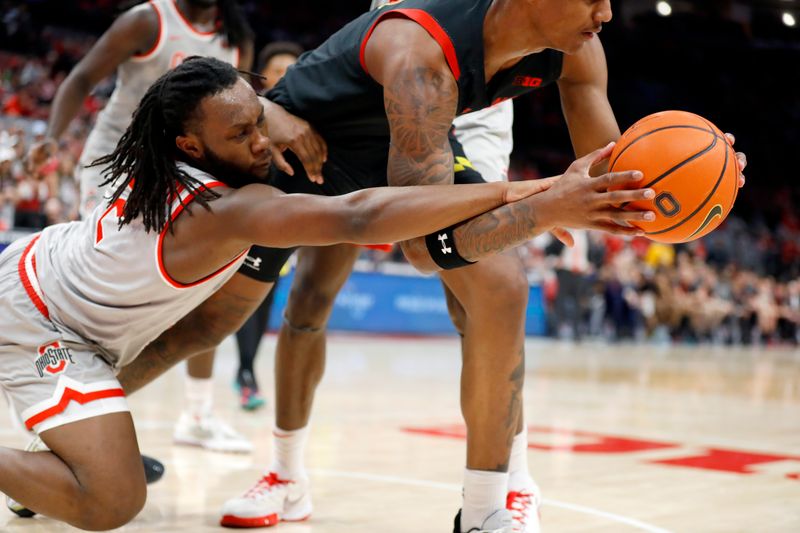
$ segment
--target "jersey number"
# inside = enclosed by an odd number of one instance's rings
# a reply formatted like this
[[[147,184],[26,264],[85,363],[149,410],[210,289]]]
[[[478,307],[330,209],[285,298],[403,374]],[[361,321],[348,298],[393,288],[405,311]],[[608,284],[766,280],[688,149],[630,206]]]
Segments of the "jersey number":
[[[113,218],[115,225],[118,225],[118,220],[122,217],[125,200],[121,199],[117,199],[103,214],[98,221],[96,233],[96,245],[102,241],[104,236],[103,227],[104,220],[113,212]]]

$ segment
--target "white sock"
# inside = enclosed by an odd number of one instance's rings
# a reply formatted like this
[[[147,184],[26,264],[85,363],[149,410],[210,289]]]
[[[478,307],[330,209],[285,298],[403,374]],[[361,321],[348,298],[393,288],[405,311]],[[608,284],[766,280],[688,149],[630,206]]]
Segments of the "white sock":
[[[488,516],[497,510],[505,508],[508,483],[508,473],[465,469],[464,477],[463,502],[461,514],[461,531],[465,533],[474,528],[480,528]]]
[[[309,432],[308,426],[295,430],[288,431],[280,429],[276,426],[273,431],[274,455],[271,471],[277,473],[279,478],[291,480],[307,477],[304,462],[304,454]]]
[[[528,464],[528,450],[527,427],[513,438],[509,462],[509,482],[508,487],[509,491],[519,491],[523,489],[530,489],[531,481]]]
[[[210,414],[213,406],[213,378],[195,378],[186,374],[185,390],[186,408],[187,412],[196,417],[201,418]]]

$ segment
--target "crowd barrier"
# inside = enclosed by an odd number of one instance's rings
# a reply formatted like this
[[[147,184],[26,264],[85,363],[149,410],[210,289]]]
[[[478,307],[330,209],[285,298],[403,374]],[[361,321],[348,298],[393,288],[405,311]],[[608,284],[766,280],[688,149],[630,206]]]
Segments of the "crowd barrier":
[[[330,330],[377,333],[420,335],[450,334],[455,332],[448,313],[443,289],[438,277],[431,277],[396,275],[375,272],[353,272],[335,301],[329,324]],[[541,286],[530,286],[526,322],[526,335],[545,335],[545,312]],[[291,273],[280,280],[270,318],[270,327],[275,329],[279,325],[287,299],[292,277]]]

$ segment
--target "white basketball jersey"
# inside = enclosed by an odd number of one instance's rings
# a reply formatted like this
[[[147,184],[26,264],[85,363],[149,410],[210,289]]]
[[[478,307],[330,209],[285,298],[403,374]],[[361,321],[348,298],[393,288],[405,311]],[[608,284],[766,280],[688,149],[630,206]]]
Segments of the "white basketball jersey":
[[[159,35],[152,49],[142,55],[132,57],[118,66],[116,85],[107,105],[99,114],[95,125],[87,140],[80,162],[86,167],[96,159],[112,152],[130,123],[134,111],[149,87],[162,75],[188,57],[193,55],[214,57],[238,67],[239,57],[238,47],[227,47],[224,35],[214,32],[200,32],[191,26],[178,9],[173,0],[153,0],[131,9],[136,10],[155,10],[159,20]]]
[[[496,105],[456,117],[453,123],[455,128],[454,133],[457,139],[461,143],[467,157],[485,180],[490,182],[507,180],[510,157],[513,147],[513,105],[510,99]]]
[[[86,220],[51,226],[43,230],[33,249],[30,268],[36,273],[29,277],[51,320],[65,338],[97,345],[98,351],[114,366],[123,366],[131,362],[146,345],[218,290],[236,271],[244,260],[246,251],[231,259],[230,263],[203,279],[188,285],[173,280],[163,267],[162,244],[168,230],[146,233],[140,218],[119,228],[118,224],[127,193],[110,207],[98,206]],[[211,189],[223,185],[208,174],[179,162],[179,167]],[[171,205],[171,219],[176,218],[184,208],[180,201],[187,203],[193,199],[186,190]]]

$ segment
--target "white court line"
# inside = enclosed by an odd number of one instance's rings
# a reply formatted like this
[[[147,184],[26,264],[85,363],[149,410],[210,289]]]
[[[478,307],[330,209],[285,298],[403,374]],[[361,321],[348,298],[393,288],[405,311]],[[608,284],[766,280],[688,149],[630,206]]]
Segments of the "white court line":
[[[462,488],[460,485],[408,478],[327,469],[309,469],[309,473],[315,475],[356,479],[437,489],[457,492],[461,492]],[[555,507],[604,518],[614,522],[622,523],[650,533],[671,533],[670,531],[635,519],[581,505],[545,498],[541,501],[543,506]]]

